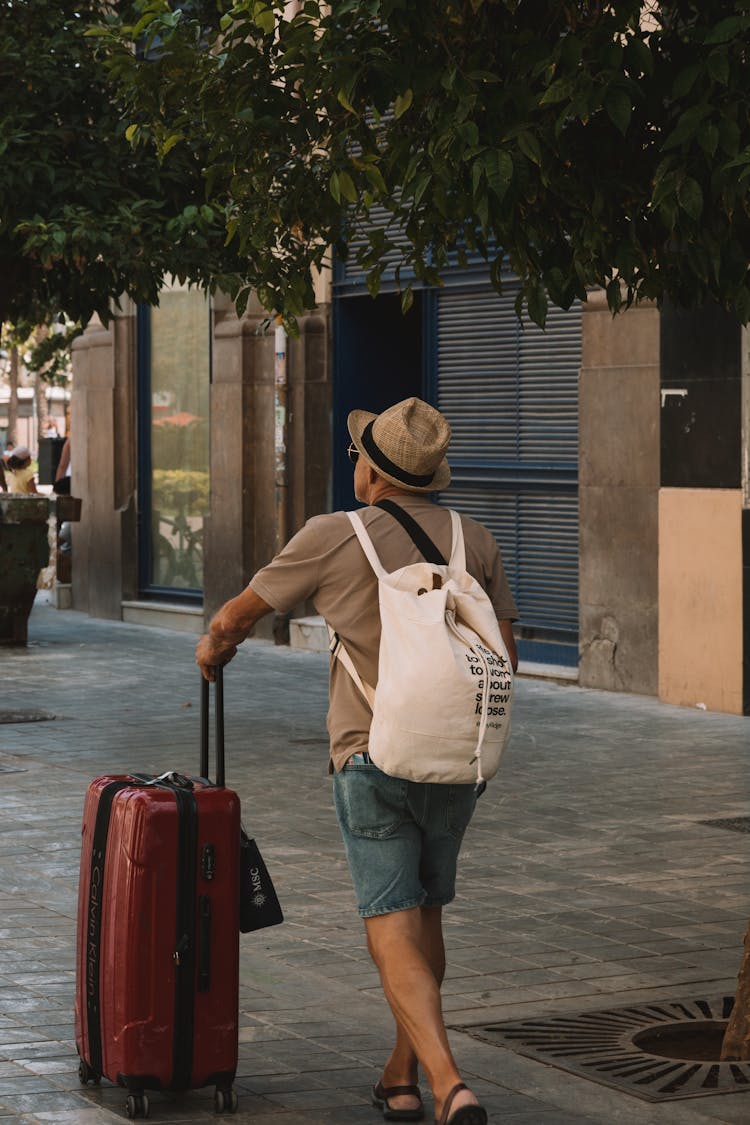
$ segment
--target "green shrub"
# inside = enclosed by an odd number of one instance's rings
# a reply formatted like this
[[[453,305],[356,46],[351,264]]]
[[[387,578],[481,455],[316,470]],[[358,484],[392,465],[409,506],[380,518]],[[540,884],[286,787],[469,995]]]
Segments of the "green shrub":
[[[152,472],[152,502],[153,508],[163,513],[173,515],[188,508],[189,514],[203,514],[207,512],[209,504],[209,473],[205,471],[191,470],[169,470],[157,469]]]

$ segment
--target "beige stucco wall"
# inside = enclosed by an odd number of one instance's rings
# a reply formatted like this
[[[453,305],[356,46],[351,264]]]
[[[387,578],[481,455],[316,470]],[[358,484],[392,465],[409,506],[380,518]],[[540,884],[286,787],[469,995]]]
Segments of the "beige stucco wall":
[[[703,704],[709,709],[742,714],[743,635],[742,548],[741,533],[742,495],[740,490],[678,488],[661,490],[659,498],[659,696],[663,701],[688,706]]]

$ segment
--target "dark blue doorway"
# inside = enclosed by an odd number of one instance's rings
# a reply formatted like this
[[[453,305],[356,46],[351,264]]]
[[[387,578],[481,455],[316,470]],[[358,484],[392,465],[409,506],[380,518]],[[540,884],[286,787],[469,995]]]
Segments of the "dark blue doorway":
[[[400,297],[396,294],[386,294],[373,299],[369,295],[337,297],[334,303],[334,358],[333,465],[333,506],[335,510],[350,509],[356,506],[353,490],[352,467],[345,453],[350,440],[345,420],[352,409],[363,409],[378,413],[394,403],[413,395],[427,398],[423,340],[423,294],[418,292],[409,313],[402,315]]]

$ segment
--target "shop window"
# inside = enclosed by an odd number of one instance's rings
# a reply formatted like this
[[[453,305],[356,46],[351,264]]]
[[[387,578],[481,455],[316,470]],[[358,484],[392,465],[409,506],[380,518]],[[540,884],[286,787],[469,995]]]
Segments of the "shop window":
[[[211,304],[203,292],[174,285],[161,292],[159,307],[139,309],[139,574],[141,594],[197,599],[203,595],[203,529],[209,503],[209,417]]]

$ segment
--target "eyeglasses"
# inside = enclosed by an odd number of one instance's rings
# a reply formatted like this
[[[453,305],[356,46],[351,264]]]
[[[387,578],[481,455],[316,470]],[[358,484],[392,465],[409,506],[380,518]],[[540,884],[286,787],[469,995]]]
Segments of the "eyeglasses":
[[[360,455],[358,450],[354,443],[350,443],[348,447],[347,452],[348,457],[352,464],[356,464]]]

